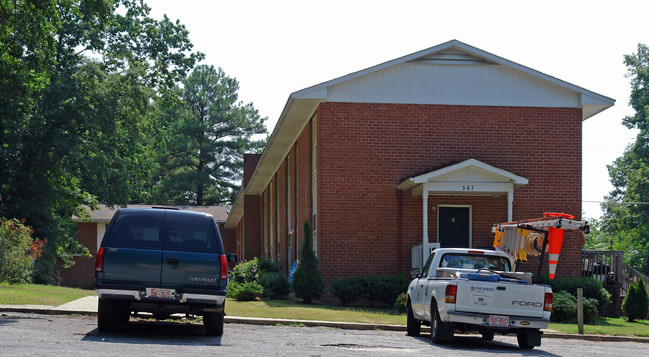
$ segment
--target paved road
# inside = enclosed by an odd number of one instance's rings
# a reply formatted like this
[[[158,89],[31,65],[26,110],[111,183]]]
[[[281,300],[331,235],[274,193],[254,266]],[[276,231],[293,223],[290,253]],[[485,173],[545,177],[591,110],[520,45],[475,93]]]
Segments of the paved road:
[[[174,356],[183,355],[262,356],[413,356],[433,355],[454,356],[493,356],[505,354],[509,356],[643,356],[647,354],[648,344],[632,342],[595,342],[579,340],[544,339],[542,346],[531,351],[523,351],[518,348],[515,337],[499,336],[492,342],[485,342],[476,336],[458,336],[451,345],[443,346],[431,344],[427,335],[417,338],[405,336],[404,332],[343,330],[321,327],[278,326],[260,326],[240,324],[226,324],[224,336],[220,338],[204,336],[203,325],[178,322],[133,321],[123,326],[119,333],[100,333],[96,328],[96,316],[48,315],[4,312],[0,316],[0,356],[85,356],[91,353],[102,356]]]

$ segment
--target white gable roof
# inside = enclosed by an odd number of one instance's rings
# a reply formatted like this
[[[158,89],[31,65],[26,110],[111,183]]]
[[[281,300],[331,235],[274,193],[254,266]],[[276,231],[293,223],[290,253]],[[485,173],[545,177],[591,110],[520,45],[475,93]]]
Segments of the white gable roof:
[[[455,40],[448,42],[356,72],[295,92],[290,95],[256,168],[245,190],[245,195],[258,195],[262,193],[299,135],[321,102],[409,103],[413,104],[511,106],[556,107],[581,108],[584,120],[614,105],[614,100]]]
[[[424,104],[507,106],[554,107],[583,108],[583,120],[588,118],[613,105],[614,100],[471,46],[456,40],[448,42],[372,67],[301,90],[292,94],[289,100],[313,100],[343,102],[395,103]]]

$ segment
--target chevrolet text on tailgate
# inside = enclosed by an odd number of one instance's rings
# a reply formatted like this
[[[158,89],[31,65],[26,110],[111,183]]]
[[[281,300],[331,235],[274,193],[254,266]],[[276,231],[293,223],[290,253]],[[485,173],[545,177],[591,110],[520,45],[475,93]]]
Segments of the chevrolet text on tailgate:
[[[407,317],[407,327],[408,335],[419,336],[422,323],[431,326],[431,340],[436,343],[443,343],[451,340],[456,330],[464,332],[473,331],[481,333],[484,340],[492,340],[495,333],[503,334],[516,333],[520,348],[530,349],[541,344],[541,329],[547,328],[551,312],[553,295],[550,286],[531,284],[531,273],[513,272],[514,262],[513,257],[503,252],[473,249],[445,248],[433,250],[421,272],[417,268],[413,269],[413,279],[408,288]]]
[[[223,332],[223,321],[226,290],[228,282],[228,262],[236,261],[236,254],[225,254],[219,232],[213,217],[207,214],[166,208],[134,209],[120,209],[109,223],[96,259],[95,286],[99,298],[98,313],[98,327],[100,331],[115,331],[119,323],[127,323],[131,312],[148,312],[158,319],[164,319],[175,313],[202,315],[207,334],[220,336]]]

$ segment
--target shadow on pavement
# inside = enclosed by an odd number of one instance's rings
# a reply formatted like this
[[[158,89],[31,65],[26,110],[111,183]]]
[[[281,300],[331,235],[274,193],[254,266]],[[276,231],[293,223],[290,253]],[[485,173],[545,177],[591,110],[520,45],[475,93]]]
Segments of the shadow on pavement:
[[[560,356],[553,353],[543,351],[543,343],[547,343],[548,341],[542,339],[542,343],[540,347],[536,347],[531,350],[520,349],[517,343],[513,344],[498,340],[499,336],[497,334],[493,341],[486,341],[478,336],[471,336],[455,335],[452,341],[446,344],[433,344],[430,339],[429,335],[423,335],[419,337],[412,337],[424,342],[426,342],[439,348],[450,351],[455,350],[474,351],[476,354],[482,352],[492,353],[496,352],[500,354],[528,355],[541,356]]]
[[[81,340],[90,342],[155,344],[162,345],[182,345],[221,346],[221,337],[211,336],[205,335],[205,327],[201,324],[163,321],[141,320],[137,320],[124,324],[119,324],[116,332],[101,332],[96,328],[86,334]]]

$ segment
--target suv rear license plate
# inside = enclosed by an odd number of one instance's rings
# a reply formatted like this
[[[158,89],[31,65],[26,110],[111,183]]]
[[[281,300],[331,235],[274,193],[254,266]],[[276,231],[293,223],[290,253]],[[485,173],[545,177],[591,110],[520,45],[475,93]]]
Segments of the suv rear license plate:
[[[490,325],[495,326],[509,326],[509,318],[508,316],[494,315],[490,315]]]
[[[159,298],[170,299],[175,295],[175,290],[173,289],[166,289],[152,288],[148,288],[147,287],[146,292],[149,297]]]

